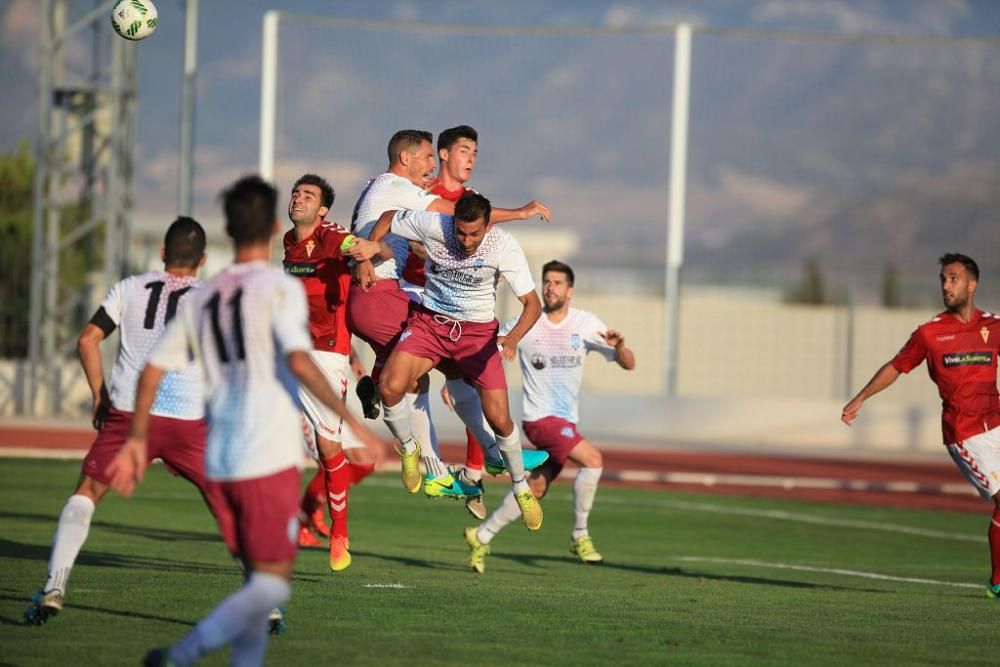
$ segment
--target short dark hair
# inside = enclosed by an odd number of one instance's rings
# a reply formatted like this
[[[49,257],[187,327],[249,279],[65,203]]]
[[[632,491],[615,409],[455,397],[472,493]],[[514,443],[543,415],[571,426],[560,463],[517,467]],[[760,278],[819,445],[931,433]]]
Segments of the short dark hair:
[[[487,198],[477,192],[466,191],[463,195],[457,202],[455,206],[454,217],[456,223],[461,222],[472,222],[480,218],[484,218],[485,224],[489,224],[491,212],[491,203]]]
[[[277,190],[270,184],[257,175],[248,175],[242,177],[220,194],[226,219],[225,230],[238,246],[269,242],[276,218]]]
[[[206,235],[202,226],[193,218],[185,216],[180,216],[169,226],[164,238],[164,263],[168,266],[189,269],[197,268],[205,253],[206,243]]]
[[[476,130],[470,126],[466,125],[459,125],[445,130],[438,135],[437,150],[450,150],[459,139],[467,139],[478,143],[478,134]]]
[[[433,144],[433,134],[429,132],[420,130],[409,129],[397,131],[390,139],[387,150],[390,165],[398,164],[398,155],[404,150],[411,151],[425,141],[429,142]]]
[[[551,271],[563,273],[567,276],[568,286],[573,287],[575,283],[575,276],[571,267],[566,263],[556,260],[552,260],[543,265],[542,270],[542,275],[543,279],[546,274]]]
[[[948,264],[959,263],[963,264],[969,274],[978,282],[979,276],[979,268],[976,262],[969,256],[959,253],[945,253],[938,260],[942,268]]]
[[[335,198],[335,193],[334,189],[327,180],[316,174],[308,173],[301,176],[294,184],[292,190],[293,191],[301,185],[312,185],[318,187],[321,193],[321,205],[329,209],[333,205]]]

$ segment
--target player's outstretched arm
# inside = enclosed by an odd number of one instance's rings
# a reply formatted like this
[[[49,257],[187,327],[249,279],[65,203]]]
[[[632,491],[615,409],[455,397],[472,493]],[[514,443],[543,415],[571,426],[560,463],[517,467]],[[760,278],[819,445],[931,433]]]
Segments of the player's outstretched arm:
[[[132,418],[129,436],[125,444],[108,466],[107,471],[111,488],[123,496],[131,496],[138,484],[142,481],[147,463],[147,443],[150,411],[156,396],[157,390],[164,375],[164,370],[147,363],[139,377],[134,412]]]
[[[515,209],[493,208],[490,218],[492,223],[501,223],[514,220],[526,220],[538,215],[546,222],[551,222],[551,211],[546,205],[537,200],[533,200],[519,208]]]
[[[306,389],[343,419],[366,447],[378,450],[382,445],[371,431],[354,416],[347,408],[345,404],[332,388],[308,354],[302,350],[294,350],[289,353],[287,358],[290,371]]]
[[[77,351],[82,367],[93,397],[92,412],[92,425],[97,431],[102,429],[110,405],[110,399],[104,379],[102,359],[100,345],[106,336],[105,331],[93,323],[87,323],[77,340]]]
[[[613,347],[615,351],[615,362],[622,368],[626,370],[633,370],[635,367],[635,362],[634,353],[625,344],[624,336],[616,330],[608,329],[605,333],[600,334],[607,344]]]
[[[361,238],[354,238],[354,245],[341,251],[344,255],[358,261],[366,261],[374,259],[383,260],[391,259],[393,256],[392,250],[384,240],[373,241]]]
[[[382,213],[372,230],[370,236],[370,240],[375,241],[380,241],[386,237],[391,229],[392,221],[397,212],[396,210],[390,210]]]
[[[517,322],[507,335],[497,337],[497,342],[502,348],[502,357],[508,361],[513,361],[516,356],[518,343],[534,325],[540,316],[542,309],[540,300],[536,291],[532,289],[529,293],[517,297],[522,305],[522,312]]]
[[[850,426],[856,418],[864,401],[888,387],[897,380],[901,372],[895,368],[891,362],[886,362],[874,375],[861,391],[844,406],[841,418],[844,423]]]

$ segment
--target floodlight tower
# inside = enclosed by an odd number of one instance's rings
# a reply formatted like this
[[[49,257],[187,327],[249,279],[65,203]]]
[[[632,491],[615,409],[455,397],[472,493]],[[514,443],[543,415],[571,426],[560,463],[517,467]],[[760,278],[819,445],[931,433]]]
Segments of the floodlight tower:
[[[76,364],[66,364],[74,349],[76,332],[105,290],[125,273],[132,194],[134,123],[136,100],[136,68],[135,45],[113,35],[108,18],[115,0],[40,0],[41,21],[38,88],[38,132],[35,145],[36,171],[34,180],[29,362],[21,414],[52,415],[60,413],[66,388],[81,376]]]

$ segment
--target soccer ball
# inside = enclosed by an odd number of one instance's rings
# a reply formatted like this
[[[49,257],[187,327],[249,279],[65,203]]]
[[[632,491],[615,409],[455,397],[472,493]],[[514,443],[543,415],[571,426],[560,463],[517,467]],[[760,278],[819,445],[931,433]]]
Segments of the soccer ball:
[[[151,0],[117,0],[113,6],[110,20],[115,31],[119,36],[132,41],[138,41],[144,39],[153,33],[157,25],[158,17],[157,9]]]

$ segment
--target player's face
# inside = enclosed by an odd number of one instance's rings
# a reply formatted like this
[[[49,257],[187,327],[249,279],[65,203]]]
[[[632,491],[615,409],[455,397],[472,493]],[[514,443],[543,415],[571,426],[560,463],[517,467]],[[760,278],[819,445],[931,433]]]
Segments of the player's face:
[[[488,231],[488,227],[483,216],[473,221],[466,222],[455,220],[455,226],[456,238],[463,252],[468,256],[473,255],[478,249]]]
[[[463,184],[471,179],[478,153],[477,143],[467,138],[460,138],[450,149],[439,151],[442,164],[442,169],[446,171],[450,177]]]
[[[572,288],[569,284],[567,275],[559,271],[549,271],[543,275],[542,284],[543,301],[546,312],[551,312],[561,310],[565,305],[572,294]]]
[[[969,275],[968,271],[962,263],[956,262],[942,266],[940,277],[943,301],[947,310],[954,312],[962,310],[969,302],[970,298],[976,287],[977,281]]]
[[[409,160],[407,167],[409,180],[420,187],[432,179],[436,164],[433,148],[429,141],[423,141],[416,150],[409,153]]]
[[[325,215],[327,208],[322,206],[322,194],[319,186],[307,184],[301,184],[293,189],[288,206],[288,215],[291,221],[296,224],[308,224]],[[324,213],[319,213],[322,208]]]

